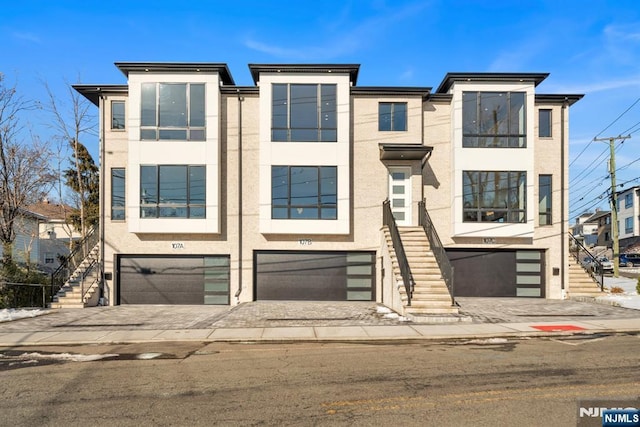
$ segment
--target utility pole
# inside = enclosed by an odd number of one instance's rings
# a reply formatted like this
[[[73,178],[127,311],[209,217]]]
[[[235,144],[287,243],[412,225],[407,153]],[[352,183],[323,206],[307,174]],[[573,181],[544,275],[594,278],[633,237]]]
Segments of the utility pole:
[[[622,140],[629,139],[631,135],[623,136],[620,135],[616,137],[602,138],[594,138],[594,141],[609,141],[610,151],[609,171],[611,180],[611,195],[610,199],[611,215],[612,248],[613,256],[612,260],[614,267],[614,277],[619,277],[619,236],[618,217],[617,213],[618,209],[616,183],[615,142],[617,140]]]

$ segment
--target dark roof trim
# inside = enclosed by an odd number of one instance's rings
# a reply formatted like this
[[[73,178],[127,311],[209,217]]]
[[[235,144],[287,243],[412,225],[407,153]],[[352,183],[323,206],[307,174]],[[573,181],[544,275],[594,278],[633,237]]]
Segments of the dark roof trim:
[[[585,96],[582,94],[535,94],[535,103],[545,103],[562,104],[566,101],[570,107]]]
[[[428,96],[432,88],[430,87],[351,87],[351,94],[356,95],[379,96],[420,96],[424,98]]]
[[[438,93],[447,93],[451,87],[456,82],[523,82],[534,83],[535,87],[548,77],[549,73],[448,73],[436,91]]]
[[[260,88],[254,86],[221,86],[219,91],[223,94],[228,95],[236,94],[245,95],[259,95]]]
[[[424,162],[426,158],[432,151],[434,147],[426,146],[419,144],[409,144],[387,143],[380,143],[379,146],[381,160],[420,160]]]
[[[109,94],[124,95],[128,94],[128,85],[93,85],[77,84],[72,86],[73,90],[74,89],[86,98],[95,105],[99,107],[99,99],[102,94]]]
[[[445,94],[439,93],[431,93],[428,98],[427,100],[429,101],[438,102],[444,102],[451,103],[453,96],[452,94],[444,93]]]
[[[187,63],[165,62],[114,62],[115,66],[128,77],[130,72],[176,73],[178,72],[199,73],[218,73],[224,85],[233,85],[235,84],[228,67],[226,63]]]
[[[360,64],[249,64],[250,71],[255,84],[257,85],[260,79],[260,74],[269,72],[270,73],[328,73],[339,73],[341,74],[348,73],[352,84],[354,87],[356,85]]]

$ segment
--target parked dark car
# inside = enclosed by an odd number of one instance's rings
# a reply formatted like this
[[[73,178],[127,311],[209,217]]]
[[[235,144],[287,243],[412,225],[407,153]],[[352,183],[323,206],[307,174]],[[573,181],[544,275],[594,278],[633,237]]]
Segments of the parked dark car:
[[[626,254],[621,254],[619,257],[619,265],[622,267],[629,267],[640,266],[640,253],[630,253]]]

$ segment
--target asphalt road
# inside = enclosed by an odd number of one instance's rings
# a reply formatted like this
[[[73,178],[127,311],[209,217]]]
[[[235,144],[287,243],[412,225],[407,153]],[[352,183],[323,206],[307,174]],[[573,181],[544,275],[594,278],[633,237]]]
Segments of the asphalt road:
[[[411,343],[303,343],[277,344],[173,343],[0,349],[0,425],[131,426],[185,425],[348,426],[396,425],[405,426],[576,426],[579,401],[586,399],[637,399],[640,395],[640,337],[636,335],[596,336],[512,340],[463,341]],[[72,361],[91,357],[105,357],[95,361]]]

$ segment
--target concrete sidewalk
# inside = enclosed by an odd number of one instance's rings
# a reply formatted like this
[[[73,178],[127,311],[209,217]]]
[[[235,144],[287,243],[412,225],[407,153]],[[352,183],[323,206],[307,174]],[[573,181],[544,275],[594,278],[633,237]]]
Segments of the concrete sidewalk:
[[[223,342],[299,342],[362,341],[383,340],[387,341],[502,338],[605,333],[640,333],[640,311],[591,302],[506,298],[459,298],[460,315],[425,318],[423,323],[400,318],[376,303],[338,303],[281,301],[244,303],[234,307],[220,306],[130,306],[100,307],[70,310],[51,310],[38,317],[0,323],[0,346],[7,347],[42,345],[98,344],[180,341]]]

